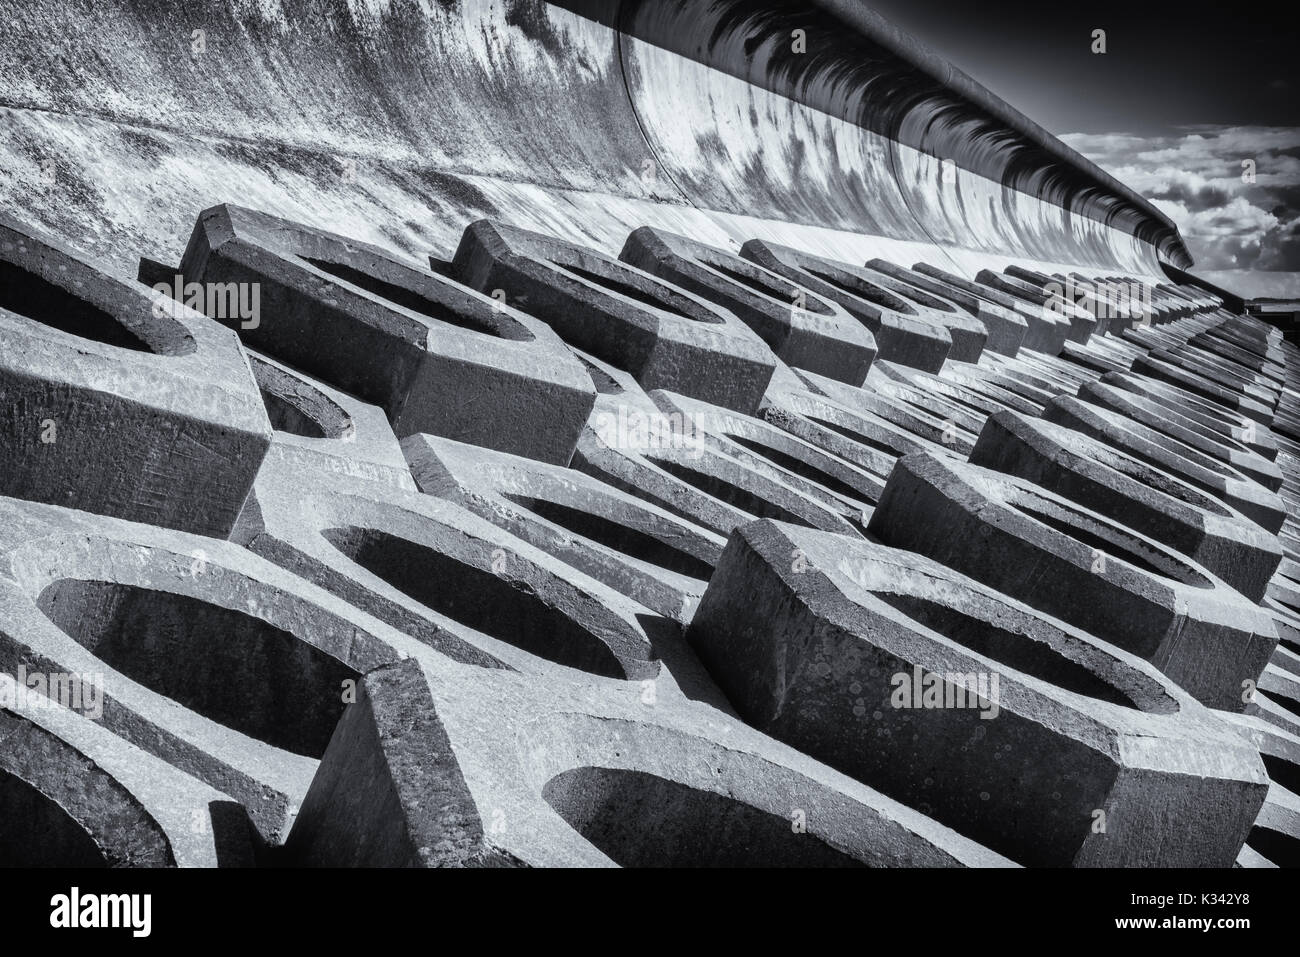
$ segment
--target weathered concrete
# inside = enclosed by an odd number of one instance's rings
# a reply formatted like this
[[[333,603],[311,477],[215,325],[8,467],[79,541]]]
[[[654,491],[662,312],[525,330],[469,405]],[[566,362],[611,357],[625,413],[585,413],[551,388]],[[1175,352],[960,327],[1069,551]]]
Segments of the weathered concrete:
[[[684,624],[690,618],[726,539],[652,504],[579,472],[431,436],[410,436],[402,444],[420,491],[453,501],[569,565],[580,570],[660,614]]]
[[[1266,794],[1267,778],[1258,755],[1150,666],[917,555],[765,521],[740,528],[731,538],[690,629],[689,639],[743,716],[759,727],[1025,864],[1092,866],[1232,864]]]
[[[255,839],[245,811],[227,796],[105,730],[88,717],[50,701],[42,706],[27,698],[21,706],[0,706],[0,867],[243,867],[253,865]],[[17,702],[14,678],[0,674],[0,696]]]
[[[960,307],[983,324],[987,334],[986,349],[1009,356],[1016,356],[1028,330],[1028,324],[1025,319],[1011,311],[920,271],[900,266],[882,259],[872,259],[865,264],[872,269]]]
[[[878,347],[880,357],[930,371],[937,371],[956,345],[949,329],[930,312],[917,310],[901,298],[867,279],[864,271],[820,257],[810,256],[790,248],[752,240],[742,247],[741,256],[842,306],[870,330]]]
[[[861,386],[877,351],[872,333],[839,305],[743,258],[679,235],[644,227],[631,233],[619,256],[622,261],[714,303],[740,318],[786,363],[853,384]]]
[[[0,498],[0,672],[82,676],[102,683],[101,728],[240,803],[264,840],[275,844],[284,836],[344,706],[346,684],[372,668],[414,652],[418,643],[232,543],[49,506]],[[175,777],[158,776],[158,787],[180,787]]]
[[[1095,634],[1156,665],[1200,701],[1214,707],[1241,711],[1243,681],[1257,681],[1277,643],[1276,628],[1264,611],[1200,567],[1157,542],[1031,484],[973,466],[922,454],[899,459],[873,515],[867,531],[887,545],[914,550],[1083,630]]]
[[[1068,320],[1044,310],[1031,307],[1021,300],[988,286],[953,274],[928,262],[918,262],[911,267],[918,272],[944,282],[956,289],[992,303],[1021,317],[1027,323],[1027,331],[1023,343],[1024,348],[1053,355],[1059,354],[1069,336],[1070,328]]]
[[[1017,476],[1109,518],[1185,554],[1254,601],[1260,601],[1284,554],[1275,537],[1221,502],[1178,479],[1070,429],[1040,419],[1004,412],[989,417],[968,460],[972,464]]]
[[[341,722],[288,843],[292,861],[325,866],[929,866],[1006,866],[1010,863],[938,823],[742,726],[723,736],[704,725],[701,707],[685,702],[669,714],[617,689],[577,688],[562,680],[544,684],[501,672],[434,674],[412,661],[372,672]]]
[[[545,323],[435,273],[414,267],[378,247],[237,206],[224,205],[201,212],[179,269],[187,283],[248,284],[259,289],[260,315],[255,321],[217,317],[238,327],[241,337],[254,347],[384,409],[399,437],[424,431],[565,465],[593,401],[594,390],[580,367]]]
[[[645,390],[667,388],[746,412],[755,410],[772,374],[775,356],[760,337],[730,312],[600,252],[545,235],[484,220],[467,227],[455,256],[453,271],[466,285],[504,300],[549,324],[567,343],[632,373]]]
[[[1044,418],[1095,438],[1146,463],[1169,473],[1216,496],[1270,532],[1277,532],[1285,521],[1286,511],[1281,497],[1237,472],[1226,464],[1205,456],[1167,436],[1121,415],[1083,402],[1071,396],[1061,396],[1049,402],[1043,413]]]
[[[140,286],[106,275],[64,246],[0,212],[0,493],[218,537],[228,535],[270,440],[271,428],[237,338],[198,314]]]

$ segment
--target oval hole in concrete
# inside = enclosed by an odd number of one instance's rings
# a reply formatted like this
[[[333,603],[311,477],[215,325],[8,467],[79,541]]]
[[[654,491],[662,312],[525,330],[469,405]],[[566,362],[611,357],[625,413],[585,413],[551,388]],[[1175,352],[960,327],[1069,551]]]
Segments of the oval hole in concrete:
[[[38,606],[51,621],[106,664],[131,679],[213,721],[279,748],[316,759],[323,754],[343,709],[342,681],[361,677],[357,671],[305,641],[258,618],[191,597],[110,582],[66,579],[50,584],[38,597]]]
[[[566,822],[613,861],[624,867],[861,867],[865,864],[831,847],[810,833],[794,833],[789,818],[753,807],[731,797],[682,784],[646,772],[586,766],[566,771],[551,778],[543,788],[543,798]]]
[[[627,677],[622,666],[613,653],[597,636],[561,611],[545,602],[523,582],[511,581],[432,548],[380,530],[350,527],[325,530],[322,535],[345,556],[419,603],[467,627],[551,661],[608,677]]]

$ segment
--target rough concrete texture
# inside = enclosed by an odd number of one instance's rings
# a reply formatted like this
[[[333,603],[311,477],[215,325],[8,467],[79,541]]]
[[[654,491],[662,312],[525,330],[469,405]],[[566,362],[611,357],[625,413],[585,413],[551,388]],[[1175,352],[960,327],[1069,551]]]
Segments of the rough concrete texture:
[[[843,306],[872,332],[881,357],[936,372],[956,346],[950,331],[930,314],[922,314],[905,300],[866,278],[863,271],[789,248],[752,240],[742,247],[741,254],[751,261]]]
[[[645,227],[630,234],[619,259],[725,308],[746,323],[785,363],[856,385],[862,384],[877,350],[871,332],[836,303],[743,258],[678,235]]]
[[[761,728],[1025,864],[1082,866],[1232,864],[1264,798],[1268,780],[1255,748],[1236,746],[1231,733],[1186,694],[1135,657],[1050,619],[919,555],[762,520],[733,534],[687,637],[743,717]],[[1158,813],[1181,835],[1175,844],[1149,822]],[[1237,809],[1229,820],[1220,811],[1225,805]]]
[[[0,458],[0,493],[224,538],[232,526],[270,440],[271,428],[236,335],[144,287],[108,276],[69,249],[0,212]]]
[[[684,3],[376,3],[211,3],[206,61],[156,27],[153,0],[0,6],[0,752],[0,863],[129,866],[1296,865],[1300,798],[1300,353],[1276,330],[1194,282],[1177,228],[1149,204],[858,4]],[[797,26],[817,56],[784,55]],[[958,706],[969,676],[988,706]]]
[[[923,554],[1079,628],[1105,635],[1109,641],[1155,664],[1199,700],[1213,707],[1240,710],[1243,682],[1257,682],[1277,642],[1276,627],[1260,608],[1200,567],[1146,536],[1029,483],[967,464],[916,453],[898,461],[869,524],[869,532],[884,543]]]
[[[201,212],[178,270],[186,282],[257,287],[261,315],[249,319],[213,316],[233,324],[247,343],[384,409],[399,437],[424,431],[566,465],[593,399],[591,384],[548,326],[502,302],[480,295],[456,281],[412,265],[377,247],[230,204]]]
[[[770,379],[775,357],[766,343],[732,313],[688,291],[681,290],[641,270],[599,252],[541,234],[482,220],[467,227],[452,263],[455,274],[465,283],[543,319],[568,343],[631,373],[645,389],[668,388],[746,412],[755,409]]]

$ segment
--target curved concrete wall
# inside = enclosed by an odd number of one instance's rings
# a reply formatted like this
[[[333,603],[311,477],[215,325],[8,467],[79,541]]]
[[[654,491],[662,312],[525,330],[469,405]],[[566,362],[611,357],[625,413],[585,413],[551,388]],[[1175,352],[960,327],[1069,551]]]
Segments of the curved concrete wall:
[[[1159,259],[1187,261],[1176,231],[1158,213],[937,59],[896,36],[877,18],[844,3],[780,4],[507,0],[230,0],[196,9],[177,0],[105,0],[89,17],[71,0],[41,6],[0,0],[0,109],[8,130],[0,142],[0,200],[126,275],[140,253],[172,261],[183,246],[196,209],[231,200],[421,256],[451,251],[465,224],[486,215],[613,250],[642,223],[672,228],[732,249],[749,238],[768,239],[848,260],[873,257],[972,268],[1022,262],[1157,275]],[[792,53],[791,30],[806,30],[808,53]]]

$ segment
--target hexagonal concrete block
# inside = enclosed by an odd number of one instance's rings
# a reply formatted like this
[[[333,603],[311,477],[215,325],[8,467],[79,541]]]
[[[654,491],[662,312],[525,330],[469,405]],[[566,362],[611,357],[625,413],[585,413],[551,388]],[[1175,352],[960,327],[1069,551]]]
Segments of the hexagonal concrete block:
[[[1174,477],[1069,428],[1010,412],[1001,412],[989,417],[969,458],[969,463],[1018,477],[1115,520],[1140,533],[1182,552],[1254,601],[1261,600],[1282,558],[1282,550],[1275,537],[1215,498]]]
[[[680,235],[644,226],[629,235],[619,257],[622,261],[725,308],[750,326],[784,363],[856,385],[861,385],[878,350],[871,332],[838,304],[743,258]]]
[[[377,247],[288,220],[228,204],[201,212],[179,269],[185,281],[206,290],[229,288],[257,290],[258,316],[246,320],[224,316],[253,347],[385,410],[398,436],[427,432],[565,465],[595,397],[589,378],[546,324],[432,271],[415,267]]]
[[[470,287],[498,297],[548,324],[566,343],[631,373],[644,389],[666,388],[749,413],[757,407],[775,368],[775,356],[758,335],[729,311],[598,251],[535,232],[485,220],[467,226],[454,258],[454,273]]]
[[[1123,866],[1232,865],[1264,799],[1268,780],[1257,753],[1151,666],[918,555],[762,520],[740,529],[731,538],[687,636],[741,715],[760,728],[1026,865]]]
[[[841,305],[867,327],[875,338],[880,358],[931,371],[938,371],[954,349],[954,340],[939,314],[914,306],[868,278],[863,270],[786,247],[751,239],[741,247],[741,255],[756,264]]]
[[[741,725],[720,734],[708,710],[684,700],[671,719],[617,688],[580,688],[503,672],[445,673],[409,661],[367,674],[359,697],[342,719],[287,844],[291,862],[312,866],[848,866],[1008,866],[1011,862],[923,816]]]
[[[651,609],[684,625],[690,618],[725,542],[723,537],[583,473],[432,436],[411,436],[402,443],[420,492],[450,500]]]
[[[272,846],[282,840],[344,706],[348,684],[376,666],[424,650],[415,641],[233,543],[40,504],[0,498],[0,672],[93,676],[102,690],[97,723],[107,731],[240,803],[263,840]]]
[[[0,213],[0,434],[0,493],[222,538],[229,533],[270,441],[271,428],[237,336],[199,314],[137,284],[111,277],[54,241]]]
[[[887,545],[914,550],[1155,664],[1202,703],[1229,710],[1243,710],[1242,683],[1257,681],[1277,643],[1276,628],[1265,611],[1188,559],[1149,538],[1027,482],[971,465],[917,454],[898,461],[867,530]]]

